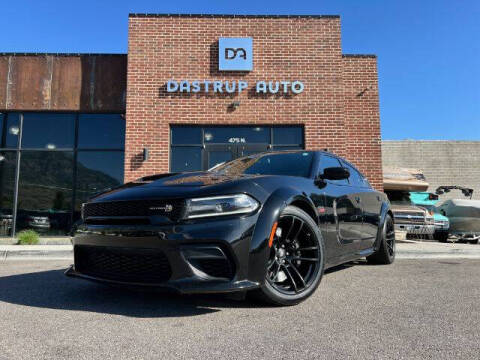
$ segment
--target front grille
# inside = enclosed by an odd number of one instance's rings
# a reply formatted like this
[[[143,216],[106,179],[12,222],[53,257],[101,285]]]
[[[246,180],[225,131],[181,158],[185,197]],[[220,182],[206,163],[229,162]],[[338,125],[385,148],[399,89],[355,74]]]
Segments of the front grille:
[[[394,218],[396,223],[409,224],[425,224],[426,220],[422,213],[421,215],[415,214],[394,214]]]
[[[184,200],[127,200],[129,201],[97,202],[87,203],[84,205],[83,212],[84,219],[91,217],[147,217],[157,215],[167,216],[167,217],[173,220],[179,219],[183,215],[184,205]]]
[[[149,219],[140,217],[141,218],[112,218],[106,217],[108,218],[88,218],[85,220],[85,224],[92,225],[150,225],[151,223]]]
[[[226,258],[222,259],[211,259],[205,258],[207,259],[196,259],[195,261],[198,268],[205,273],[210,276],[220,278],[225,278],[229,279],[233,278],[234,272],[230,262]]]
[[[75,270],[83,274],[103,279],[124,282],[144,284],[158,284],[169,280],[172,273],[168,259],[162,251],[155,249],[122,248],[80,245],[74,247]]]

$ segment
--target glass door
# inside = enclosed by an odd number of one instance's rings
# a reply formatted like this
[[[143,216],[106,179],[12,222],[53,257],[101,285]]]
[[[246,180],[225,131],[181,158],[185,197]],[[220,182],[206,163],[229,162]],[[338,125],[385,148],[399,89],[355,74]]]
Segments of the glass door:
[[[230,161],[240,157],[246,156],[257,153],[262,152],[268,151],[269,145],[267,144],[209,144],[205,146],[205,152],[203,168],[205,170],[211,169],[213,167],[221,163]]]
[[[237,158],[237,151],[238,153],[237,145],[221,144],[205,145],[205,155],[203,161],[203,169],[206,170],[210,169],[215,166],[221,163],[230,161]]]
[[[241,157],[251,155],[257,153],[269,151],[270,147],[268,144],[240,144],[242,145],[238,145],[238,157]]]

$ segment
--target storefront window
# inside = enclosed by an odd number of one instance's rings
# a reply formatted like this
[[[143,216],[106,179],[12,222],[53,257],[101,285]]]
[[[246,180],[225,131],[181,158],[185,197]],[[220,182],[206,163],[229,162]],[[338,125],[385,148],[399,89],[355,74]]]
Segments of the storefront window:
[[[0,237],[5,236],[9,236],[11,235],[13,220],[13,207],[16,161],[17,152],[12,152],[0,151]]]
[[[206,143],[270,143],[270,127],[209,127],[204,129],[204,139]]]
[[[171,145],[197,144],[202,144],[202,128],[198,127],[175,127],[176,130],[171,132]]]
[[[119,114],[79,114],[78,147],[84,149],[123,149],[125,140],[125,121],[123,115]]]
[[[286,150],[300,150],[304,148],[301,146],[285,146],[281,145],[283,146],[273,146],[273,150],[279,151]]]
[[[202,169],[202,156],[201,158],[202,151],[202,147],[186,147],[179,146],[175,147],[172,147],[171,154],[171,172],[178,172],[197,171]]]
[[[19,114],[13,113],[6,114],[0,113],[0,148],[15,148],[17,147],[20,129],[19,128]]]
[[[63,114],[41,113],[25,113],[23,121],[22,138],[22,148],[29,149],[47,149],[51,150],[58,149],[70,149],[74,147],[75,125],[76,114]]]
[[[22,230],[31,229],[44,236],[69,235],[73,222],[79,218],[80,204],[95,194],[105,189],[118,186],[123,183],[124,163],[125,119],[121,114],[34,113],[0,113],[0,236],[10,236]],[[17,163],[18,156],[20,165],[18,183],[16,184]],[[14,198],[18,198],[16,216],[14,212]],[[12,229],[16,217],[16,229]],[[74,137],[78,128],[78,138]],[[18,145],[21,137],[21,149]]]
[[[304,148],[304,131],[302,126],[211,126],[207,127],[195,126],[176,126],[171,126],[171,146],[170,171],[175,172],[206,170],[220,163],[232,160],[247,155],[274,150],[295,150]]]
[[[292,126],[288,127],[273,127],[273,141],[274,145],[294,145],[302,148],[303,142],[303,129],[300,127],[295,127]]]
[[[77,157],[76,195],[75,214],[75,221],[80,217],[80,208],[81,204],[87,201],[91,197],[99,193],[118,186],[123,183],[124,153],[117,151],[79,151]]]
[[[69,232],[71,221],[71,212],[73,189],[73,152],[24,151],[21,155],[18,199],[17,222],[16,231],[31,229],[43,235],[63,235]]]

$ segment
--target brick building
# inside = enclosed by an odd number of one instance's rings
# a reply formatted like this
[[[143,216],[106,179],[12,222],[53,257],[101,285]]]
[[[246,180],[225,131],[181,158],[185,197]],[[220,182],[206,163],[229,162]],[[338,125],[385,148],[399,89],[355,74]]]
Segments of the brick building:
[[[217,163],[255,152],[285,149],[327,149],[348,159],[367,175],[373,186],[382,189],[381,146],[376,59],[374,55],[342,55],[340,20],[339,16],[260,16],[131,14],[129,20],[128,54],[0,54],[0,237],[32,225],[29,217],[36,216],[50,235],[63,234],[79,216],[80,204],[93,193],[148,174],[172,171],[189,171],[207,169]]]
[[[285,126],[300,129],[300,139],[290,144],[277,144],[283,148],[288,145],[310,149],[328,149],[349,159],[365,172],[374,186],[381,188],[381,148],[376,57],[371,55],[342,55],[340,20],[338,16],[200,16],[131,15],[129,25],[128,79],[127,84],[125,174],[126,180],[160,171],[207,168],[215,163],[210,158],[225,160],[253,151],[276,148],[275,131],[272,136],[258,137],[254,130]],[[253,66],[252,71],[219,71],[219,37],[252,38]],[[181,81],[243,81],[249,85],[242,93],[216,93],[202,89],[198,92],[168,92],[167,85],[168,80]],[[301,93],[284,92],[270,93],[257,92],[256,83],[271,81],[301,81],[304,87]],[[188,144],[169,143],[172,131],[192,131],[193,126],[200,128],[204,137],[194,135]],[[214,126],[231,126],[231,131],[227,135],[223,129],[215,131]],[[144,163],[142,155],[144,147],[149,149],[149,159]],[[240,129],[235,125],[250,126],[252,130]],[[256,139],[251,142],[252,133]]]

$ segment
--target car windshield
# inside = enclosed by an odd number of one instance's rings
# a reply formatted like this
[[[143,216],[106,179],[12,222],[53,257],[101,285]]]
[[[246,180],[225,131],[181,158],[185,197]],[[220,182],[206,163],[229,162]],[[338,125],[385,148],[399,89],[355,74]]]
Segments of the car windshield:
[[[264,175],[278,175],[304,177],[309,177],[311,169],[313,157],[313,152],[302,152],[280,153],[252,155],[234,160],[213,168],[212,172],[224,175],[239,175],[243,174]]]
[[[411,200],[408,192],[400,191],[387,191],[384,193],[386,193],[388,197],[391,204],[396,205],[401,205],[412,206],[414,205]]]
[[[435,209],[434,205],[418,204],[418,206],[419,206],[426,209],[427,210],[431,212],[436,212],[436,207]]]

